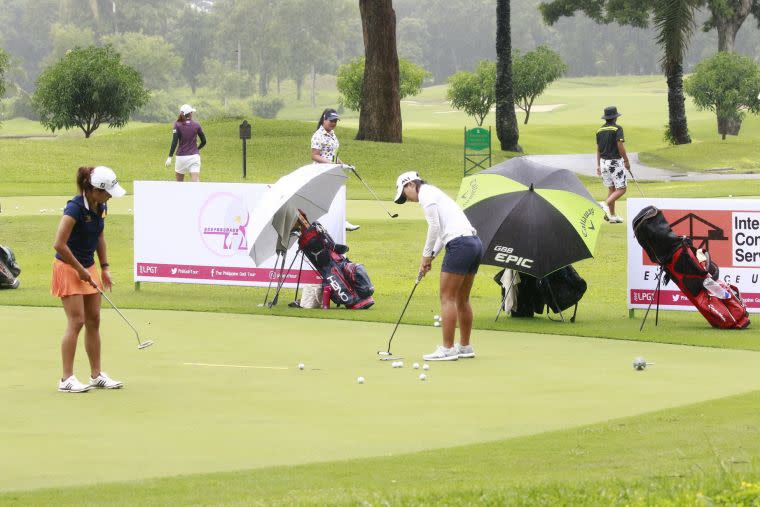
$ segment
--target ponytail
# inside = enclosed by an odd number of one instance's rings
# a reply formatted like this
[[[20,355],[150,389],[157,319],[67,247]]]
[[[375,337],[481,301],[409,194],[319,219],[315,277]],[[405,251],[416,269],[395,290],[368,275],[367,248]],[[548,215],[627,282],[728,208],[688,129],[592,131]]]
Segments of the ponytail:
[[[93,188],[90,180],[91,178],[91,174],[95,167],[80,167],[77,172],[76,180],[78,189],[80,194],[84,194],[84,192]]]

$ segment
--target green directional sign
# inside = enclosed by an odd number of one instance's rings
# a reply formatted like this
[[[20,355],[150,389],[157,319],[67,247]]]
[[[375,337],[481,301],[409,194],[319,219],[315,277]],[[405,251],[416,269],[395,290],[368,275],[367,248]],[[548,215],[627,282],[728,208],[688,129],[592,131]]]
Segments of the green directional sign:
[[[465,150],[479,151],[489,149],[491,140],[490,131],[480,127],[477,127],[466,131],[465,136]]]

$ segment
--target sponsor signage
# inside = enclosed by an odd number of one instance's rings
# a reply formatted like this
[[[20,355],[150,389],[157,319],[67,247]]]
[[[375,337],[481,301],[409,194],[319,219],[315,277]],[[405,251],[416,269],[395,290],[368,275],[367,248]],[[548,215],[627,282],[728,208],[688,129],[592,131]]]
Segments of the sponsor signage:
[[[657,282],[656,277],[659,267],[649,259],[634,236],[632,228],[632,219],[646,206],[653,205],[660,209],[676,234],[691,238],[694,247],[708,251],[712,260],[719,266],[721,279],[738,287],[749,312],[760,313],[760,200],[754,199],[647,199],[633,198],[627,200],[628,256],[628,308],[647,308],[654,299]],[[661,287],[659,306],[663,309],[697,311],[672,281]]]
[[[256,238],[250,237],[249,229],[255,210],[269,185],[261,184],[217,183],[186,183],[147,181],[134,181],[134,281],[139,282],[164,282],[227,285],[264,286],[284,280],[284,287],[295,287],[301,262],[300,257],[296,263],[297,247],[294,240],[286,255],[284,269],[274,265],[277,258],[274,254],[260,266],[255,266],[249,255],[250,246]],[[308,217],[321,222],[337,243],[345,243],[345,187],[337,193],[328,213],[321,217]],[[321,276],[305,261],[300,280],[300,284],[321,283]]]

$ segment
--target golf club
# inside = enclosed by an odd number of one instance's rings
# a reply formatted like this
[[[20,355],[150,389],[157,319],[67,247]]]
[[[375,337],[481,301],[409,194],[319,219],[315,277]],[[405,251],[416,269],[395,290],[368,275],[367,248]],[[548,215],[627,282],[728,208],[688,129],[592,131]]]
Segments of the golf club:
[[[398,327],[409,304],[416,288],[421,280],[424,272],[420,271],[415,281],[414,285],[398,319],[392,333],[388,343],[387,351],[378,351],[377,354],[381,356],[380,360],[386,361],[390,360],[401,359],[401,357],[394,357],[391,353],[390,349],[393,338]]]
[[[397,218],[399,214],[395,213],[391,214],[391,213],[385,206],[376,194],[360,176],[353,166],[347,166],[365,186],[375,198],[382,207],[391,218]]]
[[[632,169],[628,169],[629,173],[631,176],[631,178],[634,182],[642,197],[645,197],[638,183],[631,170]]]
[[[155,343],[151,340],[141,341],[137,330],[114,304],[106,294],[98,287],[96,287],[100,293],[110,304],[113,308],[123,319],[132,329],[135,333],[138,343],[138,349],[143,349],[149,347]]]

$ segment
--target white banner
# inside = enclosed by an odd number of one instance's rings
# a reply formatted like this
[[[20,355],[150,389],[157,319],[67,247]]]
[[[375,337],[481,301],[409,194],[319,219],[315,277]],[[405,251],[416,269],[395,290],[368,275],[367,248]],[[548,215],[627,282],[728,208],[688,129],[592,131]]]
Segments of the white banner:
[[[646,206],[653,205],[660,209],[676,235],[691,237],[694,247],[709,251],[711,260],[719,266],[721,279],[738,287],[749,312],[760,313],[760,199],[650,199],[632,198],[627,200],[628,236],[628,308],[647,308],[654,298],[658,266],[649,259],[633,234],[632,223],[634,217]],[[696,309],[674,283],[670,282],[661,288],[660,305],[661,309],[696,311]]]
[[[295,287],[301,262],[301,255],[296,260],[297,246],[295,240],[285,256],[284,270],[280,271],[281,264],[275,267],[276,254],[260,266],[255,266],[249,255],[249,248],[254,238],[249,237],[247,229],[256,207],[269,185],[263,184],[134,181],[134,270],[136,282],[165,282],[224,285],[268,286],[271,280],[286,279],[284,287]],[[336,195],[327,214],[321,217],[307,217],[312,221],[317,220],[325,226],[336,243],[345,244],[345,186]],[[305,260],[300,280],[300,284],[321,283],[321,278]]]

